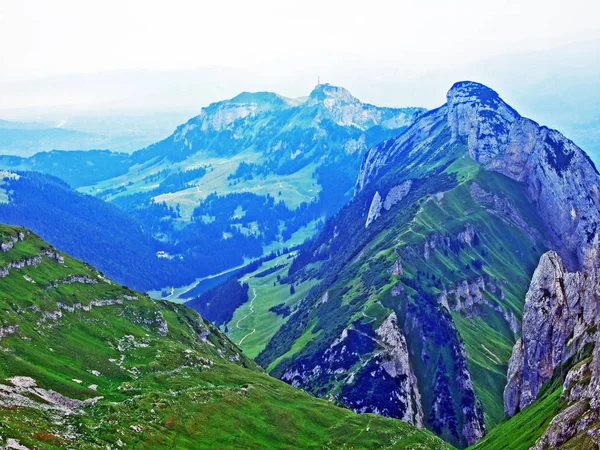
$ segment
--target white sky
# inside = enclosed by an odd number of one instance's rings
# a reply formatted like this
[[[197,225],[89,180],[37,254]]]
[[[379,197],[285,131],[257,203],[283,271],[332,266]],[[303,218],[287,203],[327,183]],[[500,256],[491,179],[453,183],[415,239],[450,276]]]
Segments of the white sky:
[[[169,70],[215,66],[232,67],[281,75],[320,71],[324,74],[360,64],[384,69],[390,67],[415,74],[454,65],[475,62],[494,55],[544,49],[579,41],[600,39],[600,2],[592,0],[492,0],[401,1],[251,0],[242,1],[130,0],[0,0],[0,80],[14,80],[51,75],[139,68]]]

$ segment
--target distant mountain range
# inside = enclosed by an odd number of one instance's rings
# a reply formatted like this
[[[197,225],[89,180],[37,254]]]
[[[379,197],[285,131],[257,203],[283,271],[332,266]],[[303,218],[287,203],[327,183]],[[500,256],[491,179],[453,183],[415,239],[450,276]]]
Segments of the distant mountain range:
[[[322,221],[336,212],[351,198],[362,157],[371,146],[402,133],[425,110],[418,108],[382,108],[362,103],[343,88],[323,84],[316,87],[307,98],[289,99],[273,93],[243,93],[230,100],[211,104],[165,139],[130,155],[101,151],[40,153],[28,158],[6,156],[0,158],[0,167],[10,170],[38,171],[59,177],[81,192],[98,197],[121,208],[140,225],[158,250],[169,256],[157,266],[173,265],[182,260],[196,275],[190,276],[190,270],[177,271],[180,276],[169,276],[170,285],[165,284],[165,276],[150,274],[145,280],[109,266],[109,259],[92,261],[108,274],[129,285],[147,290],[152,289],[170,293],[172,287],[189,285],[199,278],[242,264],[245,260],[297,245],[315,233]],[[31,226],[43,235],[48,226],[13,216],[11,222]],[[71,244],[66,248],[76,256],[84,256],[85,240],[80,247]],[[14,209],[25,217],[36,216],[23,207]],[[66,244],[47,236],[55,245]]]
[[[600,442],[598,298],[600,257],[600,174],[589,156],[562,134],[522,116],[488,86],[465,80],[450,87],[445,104],[433,110],[381,108],[362,103],[342,88],[319,84],[307,98],[291,99],[267,92],[247,93],[208,106],[167,138],[131,154],[102,151],[41,153],[28,158],[0,157],[0,221],[30,226],[50,241],[95,264],[114,280],[171,300],[184,300],[221,329],[197,320],[189,308],[146,298],[57,251],[25,229],[0,226],[0,301],[5,301],[0,337],[8,352],[3,392],[22,395],[12,439],[34,444],[40,439],[67,439],[53,413],[58,397],[87,409],[86,399],[99,405],[85,421],[73,419],[80,438],[94,445],[115,440],[116,428],[102,418],[119,416],[128,427],[118,435],[129,445],[140,443],[138,433],[160,446],[191,446],[200,434],[214,446],[326,446],[434,448],[445,445],[423,427],[456,448],[495,449],[595,448]],[[250,436],[228,438],[198,421],[215,407],[227,427],[234,414],[244,427],[260,427]],[[290,433],[259,426],[276,419],[290,424]],[[161,411],[165,394],[184,412]],[[35,424],[52,436],[20,425],[41,412]],[[259,374],[252,360],[291,387]],[[31,403],[40,393],[53,400],[43,408]],[[107,400],[91,398],[89,390],[103,392]],[[292,388],[300,388],[324,400],[307,397]],[[76,339],[91,344],[72,350]],[[226,386],[227,393],[214,391],[214,386]],[[164,382],[177,391],[165,393]],[[340,406],[366,415],[357,417]],[[38,352],[52,352],[51,361]]]

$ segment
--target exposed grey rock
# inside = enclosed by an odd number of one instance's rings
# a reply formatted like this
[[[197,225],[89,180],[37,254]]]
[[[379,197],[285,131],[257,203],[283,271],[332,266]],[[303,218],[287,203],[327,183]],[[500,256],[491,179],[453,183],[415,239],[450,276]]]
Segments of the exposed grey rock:
[[[580,268],[600,223],[600,177],[589,157],[573,143],[557,131],[542,127],[530,120],[522,117],[502,101],[494,91],[480,84],[467,82],[455,84],[448,94],[448,115],[454,138],[467,137],[470,156],[490,169],[497,171],[515,180],[525,183],[529,199],[536,208],[540,216],[544,218],[552,236],[555,246],[565,261],[573,268]]]
[[[405,337],[398,326],[397,318],[395,313],[391,313],[384,321],[376,331],[376,333],[383,345],[385,350],[382,354],[383,360],[381,367],[393,378],[400,380],[400,391],[403,395],[402,402],[407,406],[401,420],[415,425],[419,427],[423,427],[423,412],[421,402],[421,398],[416,377],[409,359],[409,353]]]
[[[97,397],[83,400],[72,399],[52,390],[48,390],[38,387],[36,381],[29,377],[14,377],[9,380],[12,385],[0,384],[0,406],[8,408],[23,407],[28,407],[56,413],[61,415],[84,414],[83,408],[93,405],[104,397]]]
[[[363,161],[357,183],[357,190],[361,191],[389,168],[406,161],[413,156],[428,151],[443,151],[432,147],[431,139],[434,133],[445,127],[449,128],[452,142],[466,142],[469,156],[487,169],[501,173],[525,185],[528,200],[539,216],[544,219],[553,248],[559,253],[567,266],[573,270],[581,268],[596,232],[600,230],[600,176],[590,158],[572,142],[557,131],[549,129],[521,116],[501,99],[496,92],[480,84],[472,82],[461,82],[455,84],[447,94],[447,104],[420,117],[410,129],[394,141],[384,143],[370,150]],[[506,215],[518,225],[520,221],[508,205],[491,198],[491,205],[500,213]]]
[[[427,260],[430,258],[431,250],[447,248],[450,247],[451,242],[451,238],[449,236],[445,236],[438,232],[434,232],[428,236],[424,244],[423,257]]]
[[[368,228],[370,224],[374,222],[381,214],[382,205],[382,201],[379,192],[375,192],[369,209],[367,218],[365,224],[365,228]]]
[[[452,140],[466,138],[471,158],[482,163],[487,163],[504,150],[509,140],[510,127],[520,117],[516,111],[504,103],[495,91],[478,83],[463,82],[454,84],[447,94],[448,116],[448,123],[452,132]]]
[[[480,305],[485,305],[502,315],[513,333],[518,333],[521,329],[518,319],[513,311],[502,307],[485,296],[485,292],[496,295],[503,299],[504,295],[502,290],[495,282],[492,278],[479,276],[471,280],[466,279],[456,283],[447,289],[443,290],[437,300],[448,310],[459,312],[467,317],[471,317],[477,313],[477,307]]]
[[[90,284],[97,284],[98,282],[97,280],[89,278],[89,277],[82,275],[72,275],[68,277],[59,281],[59,284],[71,284],[75,283]]]
[[[398,155],[413,154],[418,154],[427,150],[431,144],[430,135],[432,130],[440,127],[447,126],[447,108],[444,106],[421,116],[408,132],[402,134],[393,141],[383,143],[369,150],[363,160],[357,181],[356,188],[357,192],[364,190],[367,185],[377,179],[384,172],[386,168],[390,167],[397,163],[396,159]]]
[[[392,287],[391,294],[394,297],[400,296],[401,293],[405,290],[401,282]]]
[[[6,336],[14,334],[18,331],[18,325],[14,325],[10,326],[0,327],[0,339]]]
[[[389,211],[392,207],[394,205],[403,199],[409,192],[411,188],[412,184],[412,180],[407,180],[399,185],[392,187],[387,194],[383,203],[383,206],[386,211]]]
[[[391,267],[388,272],[393,275],[402,276],[403,274],[403,269],[402,265],[401,260],[402,259],[398,258]]]
[[[59,264],[64,264],[64,257],[54,250],[48,249],[41,251],[41,254],[46,256],[49,258],[56,260]]]
[[[535,444],[534,449],[558,448],[576,436],[585,433],[589,442],[600,444],[600,334],[598,330],[600,303],[600,242],[598,236],[594,239],[594,246],[585,259],[583,272],[569,272],[556,252],[549,252],[543,255],[533,277],[530,288],[527,294],[523,324],[523,337],[515,345],[509,364],[508,381],[504,394],[505,411],[510,417],[535,400],[543,383],[556,374],[557,369],[569,369],[564,378],[562,395],[567,404],[566,408],[554,417],[542,436]],[[586,358],[576,365],[570,362],[575,355]],[[593,345],[592,356],[588,357],[584,349]]]
[[[7,241],[4,242],[0,242],[0,250],[3,252],[7,252],[13,248],[14,244],[18,241],[17,237],[13,236],[10,236]]]
[[[471,223],[465,223],[465,230],[459,233],[457,237],[459,241],[468,245],[473,246],[477,236],[477,232]]]
[[[556,252],[550,251],[542,256],[533,276],[526,298],[523,319],[523,332],[521,341],[516,344],[509,365],[509,376],[504,396],[505,400],[505,413],[511,416],[535,400],[540,388],[552,375],[554,370],[570,354],[567,350],[567,344],[572,335],[580,313],[583,314],[587,278],[581,273],[569,273]]]
[[[159,312],[155,315],[157,316],[155,322],[157,326],[157,333],[162,336],[167,336],[168,332],[168,325],[162,313],[163,312]]]

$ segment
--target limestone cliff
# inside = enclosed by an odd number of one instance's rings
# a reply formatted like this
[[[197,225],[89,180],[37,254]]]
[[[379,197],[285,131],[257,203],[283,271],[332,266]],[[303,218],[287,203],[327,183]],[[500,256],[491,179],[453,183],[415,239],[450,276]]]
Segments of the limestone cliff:
[[[596,237],[592,248],[585,259],[583,272],[569,272],[556,252],[544,253],[535,272],[527,295],[523,320],[523,336],[515,345],[509,365],[508,380],[504,393],[505,413],[511,417],[520,410],[535,401],[543,384],[560,375],[563,383],[562,399],[566,402],[566,408],[552,420],[546,431],[536,444],[535,449],[557,448],[584,432],[586,441],[600,443],[600,335],[597,330],[600,304],[600,240]]]

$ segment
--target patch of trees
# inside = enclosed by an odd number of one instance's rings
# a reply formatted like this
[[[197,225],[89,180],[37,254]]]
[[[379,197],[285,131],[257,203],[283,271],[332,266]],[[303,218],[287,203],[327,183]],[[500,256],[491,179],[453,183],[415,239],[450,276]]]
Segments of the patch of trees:
[[[234,311],[243,304],[248,301],[248,295],[249,285],[246,283],[241,284],[235,278],[231,278],[225,282],[207,291],[197,298],[186,304],[199,312],[202,316],[219,326],[228,322],[232,319]]]

